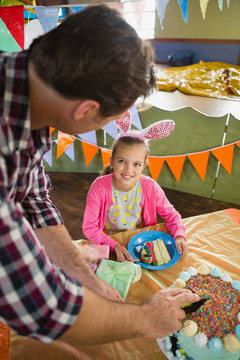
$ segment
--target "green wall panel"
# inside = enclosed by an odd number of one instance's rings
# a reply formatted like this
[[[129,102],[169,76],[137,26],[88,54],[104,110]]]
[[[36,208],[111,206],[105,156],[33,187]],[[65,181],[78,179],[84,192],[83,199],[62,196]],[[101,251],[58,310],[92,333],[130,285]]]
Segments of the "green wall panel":
[[[232,168],[231,176],[222,166],[220,166],[218,175],[213,196],[214,199],[229,202],[235,204],[240,205],[240,150],[235,144],[234,149]]]

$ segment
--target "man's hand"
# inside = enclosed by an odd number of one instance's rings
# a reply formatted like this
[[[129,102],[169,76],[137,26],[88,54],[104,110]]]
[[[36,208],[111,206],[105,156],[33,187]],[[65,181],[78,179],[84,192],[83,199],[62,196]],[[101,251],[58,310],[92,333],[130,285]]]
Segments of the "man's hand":
[[[95,290],[98,294],[110,300],[121,302],[124,302],[121,296],[118,291],[109,284],[101,279],[99,279],[99,284],[97,288]]]
[[[186,313],[180,307],[187,303],[195,302],[199,300],[199,296],[186,289],[175,288],[173,289],[169,289],[157,292],[156,294],[148,298],[144,301],[142,305],[141,316],[143,316],[142,321],[144,334],[142,335],[149,338],[161,338],[166,336],[181,329],[182,327],[182,320],[186,317]]]
[[[113,250],[116,255],[117,262],[118,261],[127,261],[134,262],[132,257],[124,246],[122,246],[119,244],[115,245],[115,246]]]
[[[182,257],[186,256],[188,251],[188,247],[187,243],[183,237],[180,236],[176,237],[175,242],[175,243],[179,253]]]

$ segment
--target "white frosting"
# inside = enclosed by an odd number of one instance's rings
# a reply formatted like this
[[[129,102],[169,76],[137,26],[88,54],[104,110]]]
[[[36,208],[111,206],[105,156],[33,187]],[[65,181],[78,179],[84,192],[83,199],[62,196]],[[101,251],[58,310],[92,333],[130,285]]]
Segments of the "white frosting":
[[[188,269],[188,273],[192,276],[198,275],[196,274],[198,273],[196,268],[192,267],[189,267]]]
[[[221,279],[226,282],[232,282],[232,280],[231,276],[225,273],[221,275]]]
[[[201,347],[205,347],[203,346],[207,345],[208,339],[206,335],[207,334],[202,333],[204,332],[199,332],[195,337],[195,341],[198,346]]]

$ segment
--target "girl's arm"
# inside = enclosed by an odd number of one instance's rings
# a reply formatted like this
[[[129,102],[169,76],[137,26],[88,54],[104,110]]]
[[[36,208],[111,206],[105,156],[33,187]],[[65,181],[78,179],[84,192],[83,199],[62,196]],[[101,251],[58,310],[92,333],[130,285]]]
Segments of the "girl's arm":
[[[118,243],[112,239],[103,232],[103,228],[105,220],[106,214],[106,206],[107,208],[106,197],[104,194],[103,189],[101,189],[99,183],[97,179],[92,185],[88,193],[86,202],[86,206],[84,214],[83,225],[83,230],[84,234],[88,239],[97,244],[101,244],[110,245],[111,251],[113,251],[113,249]]]

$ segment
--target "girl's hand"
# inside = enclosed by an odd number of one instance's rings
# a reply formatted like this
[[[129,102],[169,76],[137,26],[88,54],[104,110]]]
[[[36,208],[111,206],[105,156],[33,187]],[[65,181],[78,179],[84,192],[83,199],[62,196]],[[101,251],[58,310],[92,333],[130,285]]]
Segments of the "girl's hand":
[[[125,247],[120,245],[121,244],[116,244],[118,245],[115,245],[114,249],[113,249],[116,255],[117,262],[118,261],[127,261],[134,262],[133,259]]]
[[[179,253],[182,257],[186,256],[188,252],[188,246],[184,238],[180,236],[178,236],[177,238],[176,236],[175,243]]]

